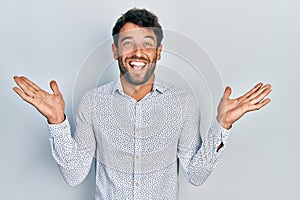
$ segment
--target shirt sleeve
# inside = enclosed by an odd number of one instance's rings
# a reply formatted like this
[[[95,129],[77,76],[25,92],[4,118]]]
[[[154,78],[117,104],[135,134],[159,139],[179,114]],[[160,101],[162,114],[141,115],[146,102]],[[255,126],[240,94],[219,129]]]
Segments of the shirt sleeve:
[[[200,114],[195,98],[189,93],[186,97],[186,102],[183,108],[183,124],[179,141],[178,148],[178,157],[186,177],[189,182],[195,185],[199,185],[203,183],[208,177],[219,162],[222,155],[227,145],[230,131],[225,129],[218,123],[216,119],[212,121],[210,128],[202,141],[200,133]]]
[[[58,164],[60,170],[65,180],[69,185],[73,186],[77,185],[83,181],[87,175],[90,169],[92,162],[95,150],[96,145],[93,131],[91,123],[91,112],[92,108],[90,95],[86,94],[81,100],[76,115],[76,130],[72,137],[70,125],[67,117],[65,121],[60,124],[55,125],[51,124],[48,125],[50,135],[49,137],[51,148],[52,155]]]

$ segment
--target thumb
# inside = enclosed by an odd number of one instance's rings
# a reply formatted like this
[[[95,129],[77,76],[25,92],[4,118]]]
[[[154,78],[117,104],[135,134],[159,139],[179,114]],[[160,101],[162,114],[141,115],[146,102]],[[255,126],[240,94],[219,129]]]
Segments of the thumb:
[[[228,85],[225,89],[224,93],[223,98],[228,99],[229,99],[229,98],[231,94],[232,90]]]
[[[60,92],[57,84],[56,81],[52,80],[50,83],[50,87],[54,94],[60,94]]]

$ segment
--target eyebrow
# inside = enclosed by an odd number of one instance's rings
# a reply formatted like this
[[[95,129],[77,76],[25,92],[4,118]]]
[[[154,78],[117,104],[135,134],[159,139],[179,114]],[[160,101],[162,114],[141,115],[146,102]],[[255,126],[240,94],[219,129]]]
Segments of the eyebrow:
[[[145,36],[145,38],[148,38],[153,40],[154,42],[155,40],[156,39],[152,36]]]
[[[124,40],[131,39],[133,38],[133,36],[127,36],[123,38],[122,37],[121,42],[123,42]]]
[[[134,37],[132,36],[127,36],[123,38],[122,37],[121,42],[122,42],[128,39],[132,39]],[[149,39],[153,39],[151,40],[155,41],[155,38],[154,37],[149,35],[150,36],[146,36],[143,38]]]

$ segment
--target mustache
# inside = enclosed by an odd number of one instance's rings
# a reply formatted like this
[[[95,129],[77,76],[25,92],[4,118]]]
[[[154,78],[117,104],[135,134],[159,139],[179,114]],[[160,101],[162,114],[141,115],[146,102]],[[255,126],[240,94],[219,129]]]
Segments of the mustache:
[[[125,62],[129,60],[138,60],[148,62],[149,62],[151,61],[147,58],[142,56],[140,57],[139,57],[135,55],[132,56],[125,59]]]

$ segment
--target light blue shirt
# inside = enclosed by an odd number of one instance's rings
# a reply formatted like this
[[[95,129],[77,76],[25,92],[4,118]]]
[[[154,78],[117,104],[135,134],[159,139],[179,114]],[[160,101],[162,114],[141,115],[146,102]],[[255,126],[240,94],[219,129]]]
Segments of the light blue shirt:
[[[200,115],[197,103],[191,92],[177,88],[161,81],[155,80],[152,91],[138,102],[133,98],[124,94],[120,80],[102,86],[87,92],[81,100],[76,116],[76,129],[72,138],[68,119],[57,125],[49,125],[52,154],[59,166],[66,182],[72,186],[79,184],[84,180],[89,171],[94,157],[96,166],[96,200],[144,200],[148,199],[155,200],[178,200],[178,170],[177,159],[181,165],[188,181],[195,185],[199,185],[204,182],[218,163],[228,141],[229,131],[224,129],[214,120],[204,140],[201,139],[200,131]],[[223,142],[223,147],[217,152],[217,147]]]

